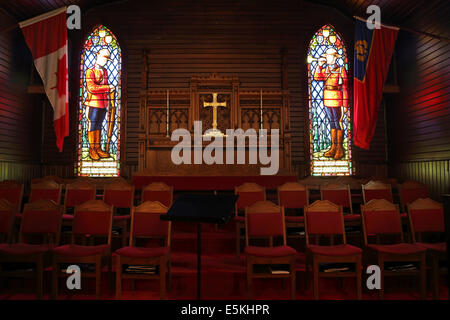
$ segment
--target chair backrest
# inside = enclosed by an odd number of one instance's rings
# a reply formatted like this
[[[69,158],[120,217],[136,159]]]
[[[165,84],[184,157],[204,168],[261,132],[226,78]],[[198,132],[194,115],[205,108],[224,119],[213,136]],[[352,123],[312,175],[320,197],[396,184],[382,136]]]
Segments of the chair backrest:
[[[287,182],[277,188],[278,200],[278,204],[282,206],[286,209],[292,209],[303,208],[308,205],[309,194],[306,186],[301,184],[297,182]]]
[[[338,183],[331,183],[324,185],[322,185],[320,190],[321,194],[321,200],[328,200],[332,202],[345,208],[349,208],[351,213],[353,213],[351,195],[350,189],[349,185],[346,185]]]
[[[341,206],[327,200],[317,200],[312,204],[305,207],[305,226],[306,244],[309,244],[309,236],[331,236],[340,235],[344,244],[346,243],[346,238],[343,215]]]
[[[255,183],[245,183],[241,185],[236,187],[235,188],[235,195],[239,196],[235,206],[235,213],[237,216],[238,210],[245,210],[246,207],[251,205],[259,201],[266,201],[266,196],[265,187],[259,185]]]
[[[162,182],[154,182],[142,188],[141,202],[152,201],[157,201],[167,207],[171,207],[173,200],[173,186],[169,186]]]
[[[4,199],[8,200],[11,204],[15,206],[16,213],[17,212],[19,212],[21,208],[22,201],[23,195],[23,191],[24,187],[23,184],[18,183],[14,181],[4,181],[0,182],[0,199]]]
[[[363,200],[365,204],[366,203],[373,199],[384,199],[393,202],[392,191],[391,186],[390,184],[386,184],[380,181],[370,181],[367,183],[362,185]]]
[[[121,181],[119,182],[105,185],[103,198],[106,204],[114,206],[114,208],[132,208],[134,201],[134,187],[126,182]]]
[[[75,207],[75,213],[72,228],[72,244],[75,240],[75,236],[96,236],[100,237],[102,236],[107,238],[107,243],[110,244],[111,240],[112,225],[113,219],[113,207],[100,200],[91,200]]]
[[[21,221],[19,239],[20,242],[26,242],[27,237],[33,235],[40,235],[44,236],[48,239],[47,242],[52,243],[56,245],[59,244],[62,215],[62,207],[53,201],[48,199],[41,199],[30,203],[25,204]]]
[[[31,192],[29,202],[32,202],[43,199],[48,199],[53,201],[58,204],[60,203],[61,193],[62,189],[62,185],[55,182],[51,180],[45,180],[39,183],[35,183],[31,185]]]
[[[444,233],[445,229],[444,212],[442,204],[439,203],[429,198],[420,198],[407,205],[408,215],[409,215],[410,227],[413,241],[416,242],[415,234],[418,233],[419,237],[418,241],[421,241],[422,233]]]
[[[0,199],[0,243],[6,242],[8,243],[11,239],[14,224],[15,214],[15,206],[5,199]]]
[[[394,235],[400,235],[401,242],[404,242],[401,219],[398,207],[399,206],[385,199],[373,199],[361,206],[362,223],[364,236],[365,245],[368,245],[368,237],[373,235],[377,236],[377,241],[379,240],[379,236],[387,234]]]
[[[133,208],[131,217],[130,240],[130,246],[134,246],[136,238],[161,238],[166,240],[166,246],[170,247],[171,243],[171,222],[162,220],[161,221],[160,216],[167,213],[168,208],[159,202],[155,201],[147,201],[138,206]]]
[[[87,201],[95,200],[96,193],[96,189],[94,185],[88,182],[84,181],[76,181],[67,185],[66,190],[65,196],[64,207],[66,209],[69,207],[75,207],[82,204]]]
[[[351,176],[340,176],[335,180],[335,184],[336,183],[347,185],[349,186],[351,190],[357,190],[361,191],[361,181]]]
[[[402,184],[398,185],[400,200],[401,207],[405,212],[406,208],[406,205],[420,198],[429,198],[429,193],[428,189],[426,185],[420,182],[416,181],[407,181]]]
[[[258,238],[263,237],[270,238],[282,236],[283,238],[283,245],[286,245],[286,233],[284,215],[284,208],[275,204],[270,201],[257,201],[257,202],[245,208],[245,220],[246,240],[246,244],[248,247],[250,238]]]

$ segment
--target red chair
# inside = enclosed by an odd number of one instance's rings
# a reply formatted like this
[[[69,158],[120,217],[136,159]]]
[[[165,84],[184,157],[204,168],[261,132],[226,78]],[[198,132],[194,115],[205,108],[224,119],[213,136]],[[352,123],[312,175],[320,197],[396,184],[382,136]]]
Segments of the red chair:
[[[56,299],[58,292],[58,277],[67,277],[67,274],[60,271],[61,264],[95,264],[95,272],[82,271],[81,277],[95,277],[96,281],[96,298],[100,299],[101,279],[101,271],[104,266],[108,264],[109,274],[111,270],[111,258],[110,254],[111,234],[113,218],[113,207],[108,205],[100,200],[90,200],[76,207],[72,228],[71,244],[60,246],[53,249],[52,276],[52,297]],[[95,243],[96,238],[103,238],[102,244]],[[88,240],[91,245],[87,245]],[[82,244],[76,244],[81,242]]]
[[[236,202],[235,207],[235,214],[236,236],[236,253],[239,258],[240,250],[241,230],[245,225],[245,217],[241,214],[245,213],[245,209],[246,207],[255,203],[258,201],[266,201],[266,195],[265,188],[255,183],[245,183],[235,188],[235,195],[239,196]]]
[[[284,211],[283,207],[276,205],[269,201],[259,201],[245,208],[245,237],[246,245],[245,250],[247,269],[247,287],[249,296],[252,297],[252,282],[253,278],[290,278],[291,299],[295,299],[296,285],[295,262],[297,251],[291,247],[286,245],[286,233]],[[281,273],[276,272],[254,273],[254,265],[269,265],[269,267],[275,265],[289,265],[288,269]],[[250,245],[250,238],[269,238],[269,247],[255,246]],[[273,245],[275,237],[282,237],[282,245],[278,246]]]
[[[21,209],[23,195],[23,191],[24,187],[23,184],[20,184],[14,181],[2,181],[0,184],[0,199],[5,199],[9,201],[16,208],[14,208],[16,213],[19,213]]]
[[[121,299],[121,287],[122,279],[160,279],[160,295],[161,299],[166,299],[166,277],[170,268],[169,262],[170,258],[171,232],[171,222],[161,220],[160,216],[167,213],[168,208],[158,202],[152,202],[148,201],[133,209],[132,213],[131,222],[130,242],[128,246],[115,251],[116,261],[116,298]],[[155,266],[159,268],[159,272],[152,274],[141,274],[123,273],[123,265]],[[164,246],[156,247],[138,247],[134,245],[137,238],[156,238],[163,239],[165,243]]]
[[[10,243],[12,238],[15,215],[14,207],[10,202],[5,199],[0,199],[0,243]]]
[[[154,182],[142,188],[141,202],[153,201],[157,201],[169,208],[172,204],[173,200],[173,187],[161,182]]]
[[[48,259],[51,251],[59,242],[62,213],[62,208],[51,200],[39,200],[35,202],[26,204],[20,226],[19,243],[13,244],[4,244],[0,245],[0,264],[7,263],[32,263],[36,265],[35,274],[37,285],[37,297],[41,300],[43,293],[43,280],[44,268],[47,267],[45,263]],[[1,277],[25,277],[30,276],[30,272],[22,271],[5,271],[1,273]]]
[[[60,204],[62,185],[50,180],[46,180],[39,183],[35,183],[31,185],[31,192],[29,202],[33,202],[38,200],[45,199],[51,200],[58,204]]]
[[[363,197],[364,204],[368,203],[370,200],[375,199],[384,199],[393,203],[392,190],[391,185],[389,184],[384,183],[380,181],[370,181],[367,183],[362,185],[362,189]]]
[[[72,209],[88,201],[95,200],[96,194],[96,187],[91,183],[84,180],[78,180],[72,183],[71,183],[66,186],[66,190],[64,202],[64,211],[63,220],[64,224],[71,224],[74,218],[73,214],[68,214],[68,208]]]
[[[360,226],[360,214],[353,214],[353,207],[351,195],[350,186],[338,183],[327,183],[329,184],[322,185],[320,190],[321,194],[321,200],[327,200],[335,204],[342,206],[343,210],[345,208],[347,213],[344,214],[344,220],[346,225],[356,226]]]
[[[441,235],[445,233],[445,227],[443,206],[429,198],[419,198],[412,202],[407,204],[408,213],[410,224],[410,228],[412,236],[413,242],[422,247],[426,248],[428,257],[431,263],[431,268],[433,287],[433,299],[438,299],[439,295],[439,261],[446,259],[447,246],[445,242],[425,242],[425,236],[430,235]]]
[[[426,249],[416,244],[405,243],[402,228],[401,218],[398,210],[398,206],[384,199],[373,199],[361,207],[365,246],[373,253],[377,256],[378,265],[381,271],[381,288],[379,291],[379,298],[384,298],[384,277],[389,276],[410,275],[419,276],[421,281],[421,295],[424,300],[426,291]],[[419,270],[385,270],[385,262],[415,262],[420,264]],[[389,236],[389,244],[381,243],[386,236]],[[377,239],[375,244],[369,243],[369,240],[374,237]],[[392,240],[396,236],[399,240]]]
[[[120,226],[122,229],[122,246],[126,246],[126,243],[128,231],[128,222],[130,219],[131,210],[133,206],[134,198],[134,194],[135,190],[133,186],[129,184],[125,181],[121,181],[116,183],[110,184],[105,186],[104,191],[104,202],[109,205],[113,206],[115,211],[116,211],[113,217],[113,226]],[[128,209],[128,214],[118,214],[117,209]]]
[[[356,295],[358,300],[361,299],[361,266],[362,250],[346,243],[346,237],[343,218],[342,207],[327,200],[318,200],[305,208],[306,255],[306,270],[307,274],[310,266],[312,267],[313,275],[313,290],[315,299],[319,299],[319,277],[354,277],[356,280]],[[319,268],[321,263],[346,263],[355,265],[355,270],[346,272],[322,272]],[[330,236],[330,245],[319,245],[319,236]],[[335,237],[339,237],[342,243],[335,245]],[[310,244],[310,237],[315,237],[315,244]]]
[[[309,193],[307,187],[297,182],[288,182],[278,187],[277,191],[278,197],[278,204],[285,209],[285,219],[286,227],[304,227],[304,216],[297,214],[287,214],[291,210],[302,211],[303,213],[303,208],[308,205]]]
[[[422,183],[415,181],[407,181],[402,184],[398,185],[400,199],[400,203],[402,211],[406,213],[406,208],[407,204],[411,203],[420,198],[429,198],[429,193],[426,185]]]

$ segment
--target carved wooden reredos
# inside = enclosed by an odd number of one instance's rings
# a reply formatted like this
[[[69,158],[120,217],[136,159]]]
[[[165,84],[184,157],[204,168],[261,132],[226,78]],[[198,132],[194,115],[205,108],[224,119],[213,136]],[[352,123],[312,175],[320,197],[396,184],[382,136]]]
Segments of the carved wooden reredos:
[[[191,76],[189,82],[189,88],[172,88],[153,90],[149,81],[148,56],[148,50],[143,51],[143,67],[141,81],[139,129],[139,171],[143,172],[163,174],[197,174],[208,173],[207,165],[203,165],[196,170],[187,172],[176,170],[184,165],[176,166],[170,164],[170,152],[172,147],[178,143],[170,140],[171,134],[175,129],[182,128],[189,130],[193,136],[194,128],[194,121],[201,120],[203,132],[213,127],[213,107],[205,107],[203,103],[212,103],[214,94],[217,102],[225,106],[217,108],[217,129],[224,133],[228,129],[234,129],[241,128],[245,130],[252,128],[258,132],[261,128],[266,129],[279,129],[280,136],[279,147],[279,154],[280,170],[290,171],[291,163],[291,139],[289,115],[289,93],[284,80],[279,88],[273,88],[249,89],[240,87],[241,83],[238,76],[223,76],[214,72],[208,76]],[[213,173],[224,174],[232,174],[232,165],[228,165]],[[285,67],[281,58],[280,65],[284,79]],[[239,171],[234,170],[236,174],[244,168],[242,164]],[[260,164],[247,166],[260,167]],[[204,145],[210,144],[206,141]]]

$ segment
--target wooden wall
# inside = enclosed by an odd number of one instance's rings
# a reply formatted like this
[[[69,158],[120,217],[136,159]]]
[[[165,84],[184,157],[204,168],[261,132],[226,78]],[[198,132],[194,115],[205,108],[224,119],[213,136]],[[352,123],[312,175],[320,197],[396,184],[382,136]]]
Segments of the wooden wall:
[[[422,181],[428,185],[434,198],[440,199],[442,193],[450,193],[450,125],[450,108],[449,104],[450,96],[450,43],[427,37],[400,32],[397,45],[399,78],[402,93],[388,102],[388,114],[390,145],[390,174],[405,180],[410,179]]]
[[[20,31],[18,29],[0,34],[0,180],[17,180],[23,182],[28,182],[32,176],[41,174],[39,161],[40,153],[40,143],[39,139],[41,127],[40,107],[27,93],[27,88],[32,60]],[[7,17],[0,15],[1,22],[9,21]]]

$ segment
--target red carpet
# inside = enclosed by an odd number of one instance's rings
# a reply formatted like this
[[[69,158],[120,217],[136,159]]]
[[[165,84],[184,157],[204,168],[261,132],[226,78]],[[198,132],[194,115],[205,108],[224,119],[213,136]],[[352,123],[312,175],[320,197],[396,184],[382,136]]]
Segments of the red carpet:
[[[235,255],[235,244],[234,225],[231,221],[226,226],[216,229],[210,225],[203,225],[202,242],[202,299],[235,300],[247,299],[245,257],[242,253],[239,259]],[[172,254],[172,266],[171,287],[167,295],[169,299],[191,300],[196,298],[197,271],[196,267],[197,233],[194,225],[174,223]],[[386,278],[385,299],[406,300],[419,299],[418,281],[413,277]],[[355,298],[355,284],[353,279],[347,279],[343,282],[337,279],[320,279],[320,299],[346,300]],[[273,300],[289,300],[289,282],[283,289],[282,280],[270,279],[258,279],[254,283],[254,299]],[[145,281],[141,280],[136,281],[135,290],[132,290],[132,280],[123,280],[123,286],[122,299],[159,299],[159,282],[154,280]],[[83,299],[95,300],[95,286],[94,279],[82,279],[82,291],[72,292],[66,289],[64,281],[60,281],[60,290],[58,299],[76,300]],[[25,280],[23,285],[21,279],[8,281],[19,293],[9,293],[4,288],[0,289],[0,299],[35,299],[33,280]],[[314,298],[310,278],[309,282],[309,288],[305,290],[304,254],[299,252],[297,262],[297,292],[296,299],[305,300]],[[102,299],[114,299],[115,294],[114,287],[109,288],[106,268],[105,268],[102,281]],[[50,281],[50,270],[45,274],[44,299],[49,299]],[[363,289],[363,298],[369,300],[378,300],[377,292]],[[441,280],[440,299],[447,299],[448,293],[444,276]],[[298,242],[303,240],[289,239],[288,243],[301,251],[302,246]],[[431,299],[431,290],[428,289],[428,299]],[[363,288],[365,287],[365,278],[363,273]]]

